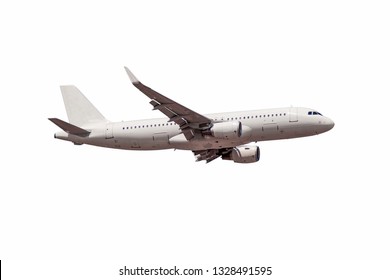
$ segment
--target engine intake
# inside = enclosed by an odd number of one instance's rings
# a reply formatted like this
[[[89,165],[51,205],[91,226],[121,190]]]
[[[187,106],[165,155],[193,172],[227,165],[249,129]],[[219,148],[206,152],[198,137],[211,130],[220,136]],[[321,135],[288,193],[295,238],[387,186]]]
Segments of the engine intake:
[[[241,122],[237,121],[232,121],[234,122],[228,122],[214,123],[213,125],[210,129],[210,134],[215,137],[217,138],[229,140],[233,139],[237,139],[241,137],[242,133],[242,126]]]
[[[232,160],[236,163],[253,163],[259,161],[260,157],[260,150],[258,146],[240,146],[233,148],[231,152],[227,155],[223,155],[222,159],[227,160]]]

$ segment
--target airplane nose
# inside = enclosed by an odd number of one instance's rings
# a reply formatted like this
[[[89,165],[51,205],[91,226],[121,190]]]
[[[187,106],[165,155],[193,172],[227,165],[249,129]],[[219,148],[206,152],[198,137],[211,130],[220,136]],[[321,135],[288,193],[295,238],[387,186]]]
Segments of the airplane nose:
[[[329,117],[328,120],[327,119],[325,126],[326,124],[327,130],[331,130],[334,126],[335,124]]]

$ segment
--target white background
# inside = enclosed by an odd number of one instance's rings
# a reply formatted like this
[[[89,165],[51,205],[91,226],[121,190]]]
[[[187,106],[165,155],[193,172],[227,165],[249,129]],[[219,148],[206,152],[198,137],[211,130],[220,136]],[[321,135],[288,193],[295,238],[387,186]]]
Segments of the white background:
[[[331,276],[335,278],[371,276],[389,278],[390,238],[388,97],[390,90],[390,9],[387,1],[338,1],[0,1],[0,105],[1,123],[0,258],[12,260],[2,264],[9,280],[29,275],[30,279],[52,279],[48,266],[66,270],[76,279],[85,279],[85,266],[96,272],[95,279],[117,278],[117,269],[124,265],[158,266],[163,265],[204,266],[245,264],[275,266],[275,277],[309,279]],[[75,145],[52,138],[58,128],[48,121],[48,116],[67,120],[59,88],[60,84],[75,84],[107,118],[113,121],[162,117],[160,112],[152,111],[147,98],[130,84],[123,68],[126,64],[143,83],[200,113],[268,108],[294,105],[314,108],[335,121],[334,129],[322,135],[299,139],[259,143],[262,158],[258,164],[243,165],[217,160],[209,164],[195,163],[192,153],[183,151],[134,152]],[[19,261],[32,258],[35,262]],[[105,267],[103,260],[111,260]]]

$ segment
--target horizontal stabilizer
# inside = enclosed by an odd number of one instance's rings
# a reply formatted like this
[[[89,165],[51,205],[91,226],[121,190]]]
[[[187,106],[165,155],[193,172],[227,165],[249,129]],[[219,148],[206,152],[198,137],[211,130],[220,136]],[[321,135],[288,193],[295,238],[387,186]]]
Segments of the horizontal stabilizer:
[[[76,126],[61,120],[57,118],[49,118],[50,122],[51,121],[63,130],[68,133],[83,137],[85,137],[89,135],[90,133],[90,131],[88,131]]]

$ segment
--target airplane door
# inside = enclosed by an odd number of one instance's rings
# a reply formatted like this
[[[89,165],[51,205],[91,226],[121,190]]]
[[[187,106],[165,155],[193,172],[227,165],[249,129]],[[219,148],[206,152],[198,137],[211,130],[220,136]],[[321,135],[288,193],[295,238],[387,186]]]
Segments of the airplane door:
[[[264,124],[262,130],[264,132],[268,134],[276,133],[279,129],[278,125],[275,123],[267,123],[269,124]]]
[[[292,107],[291,107],[289,111],[289,122],[298,122],[298,108]]]
[[[109,124],[107,124],[106,127],[106,139],[110,139],[113,138],[113,124],[111,123]]]

